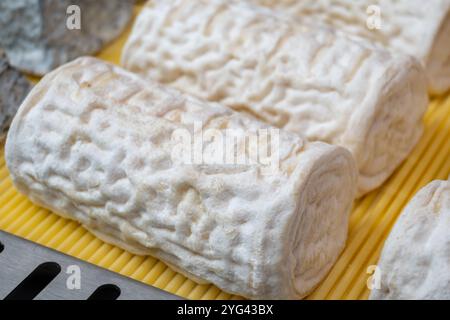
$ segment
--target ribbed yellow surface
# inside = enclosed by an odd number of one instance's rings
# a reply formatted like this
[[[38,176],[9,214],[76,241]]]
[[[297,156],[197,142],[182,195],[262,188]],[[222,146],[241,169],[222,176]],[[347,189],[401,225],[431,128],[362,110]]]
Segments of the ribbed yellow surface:
[[[422,138],[410,156],[383,186],[357,202],[352,213],[347,247],[328,276],[309,298],[314,299],[366,299],[369,293],[366,284],[369,275],[367,271],[368,266],[376,264],[384,242],[393,224],[405,205],[418,189],[435,179],[446,179],[450,173],[450,95],[433,99],[425,118],[425,131]],[[116,247],[105,243],[96,238],[77,223],[59,217],[55,214],[34,205],[15,190],[10,179],[4,162],[3,147],[0,149],[0,229],[17,235],[138,280],[190,299],[235,299],[240,298],[226,293],[212,285],[199,285],[172,270],[159,260],[149,257],[136,256]],[[121,49],[129,33],[129,28],[120,38],[105,49],[97,56],[118,64]],[[136,6],[135,14],[140,10]]]

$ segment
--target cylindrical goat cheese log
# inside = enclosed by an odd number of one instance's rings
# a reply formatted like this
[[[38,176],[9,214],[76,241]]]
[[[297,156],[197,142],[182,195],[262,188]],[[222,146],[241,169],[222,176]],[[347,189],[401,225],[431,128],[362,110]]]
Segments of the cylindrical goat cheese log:
[[[101,238],[135,253],[154,255],[188,276],[215,284],[223,290],[250,298],[291,299],[304,297],[323,279],[344,247],[348,226],[348,217],[357,186],[357,169],[351,154],[344,148],[319,142],[305,142],[298,135],[283,131],[231,110],[219,104],[204,101],[148,81],[120,68],[93,58],[81,58],[59,68],[44,77],[34,88],[20,107],[9,131],[6,144],[6,162],[15,186],[34,202],[64,216],[78,221]],[[218,156],[223,146],[225,156]]]
[[[394,226],[384,246],[376,273],[373,278],[373,288],[369,299],[390,299],[401,300],[408,299],[419,300],[428,299],[450,300],[450,181],[437,180],[432,182],[418,192],[406,207]]]
[[[305,23],[323,24],[352,35],[364,38],[395,52],[412,55],[422,62],[427,72],[430,92],[440,94],[450,89],[450,0],[361,0],[262,0],[244,0],[250,3],[265,6],[277,11],[281,14],[293,16],[295,20]]]
[[[354,156],[360,173],[358,196],[380,186],[410,152],[420,137],[423,129],[422,118],[428,103],[425,74],[419,62],[414,58],[404,55],[392,55],[385,50],[373,50],[360,43],[337,35],[332,32],[291,23],[273,14],[268,9],[221,0],[155,0],[147,3],[137,20],[122,55],[122,64],[131,71],[207,100],[219,102],[238,111],[249,114],[265,122],[302,135],[311,141],[321,141],[346,147]]]

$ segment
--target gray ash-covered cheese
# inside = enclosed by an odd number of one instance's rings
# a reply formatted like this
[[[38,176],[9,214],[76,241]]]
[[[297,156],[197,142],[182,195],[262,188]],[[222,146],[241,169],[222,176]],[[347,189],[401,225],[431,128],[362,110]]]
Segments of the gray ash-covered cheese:
[[[133,0],[1,0],[0,5],[0,48],[4,49],[12,65],[25,72],[38,75],[42,75],[58,66],[83,55],[95,54],[107,43],[120,35],[132,17],[133,5]]]
[[[24,75],[10,65],[4,54],[0,50],[0,143],[2,143],[6,137],[7,131],[11,122],[19,107],[25,97],[31,89],[31,85]]]

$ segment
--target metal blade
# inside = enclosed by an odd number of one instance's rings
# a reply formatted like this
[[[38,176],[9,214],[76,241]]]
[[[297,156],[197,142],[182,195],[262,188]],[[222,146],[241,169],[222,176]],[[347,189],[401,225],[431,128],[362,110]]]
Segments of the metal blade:
[[[106,285],[112,285],[105,288],[114,288],[119,295],[116,299],[143,300],[151,300],[182,299],[177,296],[110,271],[37,244],[17,237],[0,230],[0,243],[4,246],[0,254],[0,299],[4,299],[20,284],[40,265],[51,262],[59,265],[60,271],[52,281],[39,292],[35,299],[56,300],[83,300],[88,298],[100,287]],[[78,276],[79,282],[73,281]],[[106,300],[108,295],[104,295]],[[101,299],[102,294],[99,293]]]

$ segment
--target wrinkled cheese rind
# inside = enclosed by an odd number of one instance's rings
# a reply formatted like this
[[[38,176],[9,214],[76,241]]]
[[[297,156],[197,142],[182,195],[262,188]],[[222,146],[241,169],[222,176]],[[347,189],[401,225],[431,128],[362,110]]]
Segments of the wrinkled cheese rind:
[[[412,299],[416,300],[429,299],[437,299],[450,300],[450,294],[450,181],[438,181],[432,182],[418,192],[406,207],[394,226],[384,246],[378,266],[379,270],[379,288],[372,290],[370,299]]]
[[[271,8],[281,14],[287,14],[304,23],[323,24],[354,36],[361,37],[395,52],[412,55],[420,60],[426,69],[429,80],[429,90],[434,93],[442,93],[450,89],[450,0],[429,0],[425,2],[421,0],[332,0],[246,0],[246,2]]]
[[[179,129],[187,130],[197,137],[205,129],[242,131],[235,141],[237,147],[244,139],[246,133],[272,127],[217,104],[206,102],[144,80],[122,69],[92,58],[82,58],[61,67],[45,76],[35,87],[21,106],[9,131],[6,147],[6,161],[15,186],[33,201],[62,215],[80,222],[101,238],[138,254],[150,254],[162,259],[189,276],[215,284],[224,290],[251,298],[301,298],[311,291],[327,273],[344,246],[352,200],[356,191],[357,169],[351,154],[343,148],[322,143],[306,143],[298,135],[279,131],[279,166],[264,174],[262,164],[243,165],[182,163],[172,156],[174,146],[173,133]],[[201,128],[195,128],[195,123],[201,123]]]
[[[271,124],[303,135],[311,141],[322,141],[343,146],[350,150],[355,158],[360,172],[358,194],[361,195],[379,186],[409,153],[422,134],[422,117],[427,105],[426,78],[419,62],[408,56],[394,56],[383,50],[377,50],[329,31],[293,23],[272,14],[268,9],[220,0],[178,0],[160,1],[151,1],[144,7],[137,20],[122,55],[122,64],[129,70],[202,98],[222,103],[238,111],[249,114]]]

